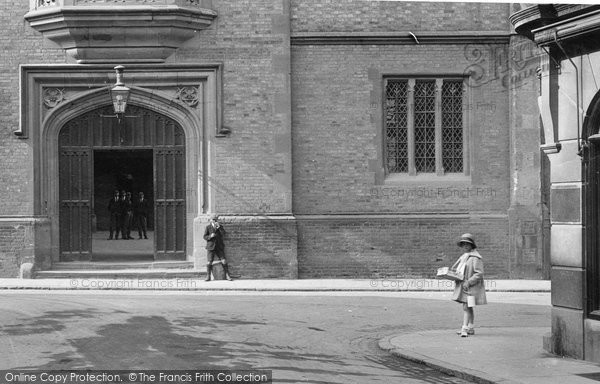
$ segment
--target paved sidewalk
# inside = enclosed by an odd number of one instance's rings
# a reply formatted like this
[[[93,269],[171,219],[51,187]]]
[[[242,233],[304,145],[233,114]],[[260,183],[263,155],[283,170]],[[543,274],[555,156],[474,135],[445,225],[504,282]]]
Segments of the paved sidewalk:
[[[266,280],[250,280],[216,281],[205,282],[203,278],[189,277],[182,277],[146,278],[142,277],[128,278],[115,278],[109,270],[106,277],[99,276],[96,270],[89,277],[42,279],[0,279],[0,289],[30,289],[63,290],[160,290],[187,291],[306,291],[319,292],[342,291],[371,292],[428,292],[453,291],[453,282],[447,280],[425,279],[400,279],[392,278],[370,279],[309,279],[287,280],[274,279]],[[550,280],[486,280],[486,288],[487,292],[550,292]]]
[[[543,349],[543,336],[550,332],[550,328],[529,327],[511,328],[504,327],[494,328],[481,327],[476,329],[476,335],[465,338],[459,337],[454,329],[427,331],[395,335],[384,339],[379,342],[380,347],[399,357],[424,364],[458,377],[479,383],[485,383],[578,384],[591,384],[600,380],[600,365],[567,358],[562,358],[546,353]]]

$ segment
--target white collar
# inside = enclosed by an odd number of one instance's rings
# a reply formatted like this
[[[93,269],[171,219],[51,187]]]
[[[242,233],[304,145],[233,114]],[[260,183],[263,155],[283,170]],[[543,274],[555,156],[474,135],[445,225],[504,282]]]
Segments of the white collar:
[[[464,253],[463,255],[465,258],[465,259],[471,256],[476,257],[480,259],[482,259],[482,257],[476,249],[473,249],[472,251]]]

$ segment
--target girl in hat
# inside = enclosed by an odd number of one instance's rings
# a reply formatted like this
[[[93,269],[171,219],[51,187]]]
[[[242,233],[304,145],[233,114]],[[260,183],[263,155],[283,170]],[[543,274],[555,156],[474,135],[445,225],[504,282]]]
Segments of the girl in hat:
[[[482,258],[478,251],[472,235],[467,233],[462,235],[457,244],[463,251],[462,255],[455,264],[457,267],[456,271],[463,274],[464,277],[462,281],[456,283],[453,295],[452,300],[462,303],[464,312],[463,317],[463,324],[461,330],[457,333],[462,337],[466,337],[469,335],[474,335],[474,306],[487,304],[483,274],[484,274]]]

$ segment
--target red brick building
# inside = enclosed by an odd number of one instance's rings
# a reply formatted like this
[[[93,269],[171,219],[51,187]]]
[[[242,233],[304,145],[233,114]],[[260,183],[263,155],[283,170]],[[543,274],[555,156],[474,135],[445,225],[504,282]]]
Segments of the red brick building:
[[[456,238],[465,231],[473,234],[481,249],[489,278],[546,278],[548,267],[544,159],[540,154],[539,116],[537,108],[539,52],[534,43],[513,33],[509,18],[511,5],[495,3],[428,3],[348,0],[335,2],[269,1],[135,0],[126,2],[90,0],[30,0],[30,4],[4,3],[0,18],[4,27],[1,81],[0,200],[0,276],[17,276],[23,263],[33,263],[36,271],[61,269],[69,262],[84,268],[99,260],[108,229],[107,203],[114,189],[146,192],[153,204],[150,224],[154,239],[146,249],[151,263],[177,263],[182,268],[204,269],[203,229],[210,214],[218,211],[227,229],[227,251],[231,263],[244,278],[376,277],[430,277],[436,267],[449,264],[457,257]],[[125,114],[116,119],[109,90],[115,85],[114,65],[125,65],[123,83],[131,89]],[[121,259],[138,260],[135,248]]]

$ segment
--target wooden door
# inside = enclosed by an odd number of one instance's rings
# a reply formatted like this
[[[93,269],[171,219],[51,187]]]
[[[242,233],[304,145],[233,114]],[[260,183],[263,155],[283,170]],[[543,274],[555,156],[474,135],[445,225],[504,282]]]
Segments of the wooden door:
[[[185,226],[185,151],[183,129],[172,121],[163,121],[159,124],[162,128],[156,137],[156,144],[154,148],[155,212],[155,258],[159,260],[185,260],[186,231]]]
[[[60,209],[59,215],[60,231],[60,260],[65,261],[86,261],[91,259],[91,229],[92,163],[92,153],[90,148],[80,144],[86,139],[78,132],[78,124],[74,123],[64,128],[61,132],[61,145],[59,153],[59,187]]]

